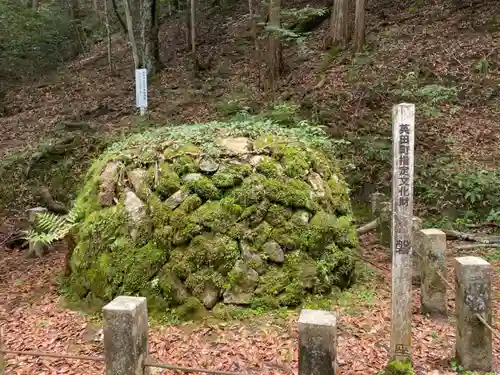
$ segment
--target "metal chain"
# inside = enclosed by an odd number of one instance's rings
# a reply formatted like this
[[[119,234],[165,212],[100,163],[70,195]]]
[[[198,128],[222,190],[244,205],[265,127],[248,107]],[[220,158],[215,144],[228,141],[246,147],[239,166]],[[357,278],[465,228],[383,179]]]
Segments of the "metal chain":
[[[162,368],[172,370],[176,370],[184,372],[193,372],[210,374],[219,375],[251,375],[249,374],[235,372],[219,370],[210,370],[198,368],[183,367],[169,364],[159,363],[154,362],[146,358],[144,365],[150,367]]]
[[[96,356],[83,356],[64,354],[60,354],[44,352],[30,351],[21,351],[7,350],[0,347],[0,352],[4,354],[14,354],[22,356],[46,357],[52,358],[69,359],[89,361],[100,362],[104,362],[104,357]]]
[[[489,329],[496,338],[500,339],[500,334],[491,326],[490,326],[482,316],[478,314],[475,314],[476,317]]]

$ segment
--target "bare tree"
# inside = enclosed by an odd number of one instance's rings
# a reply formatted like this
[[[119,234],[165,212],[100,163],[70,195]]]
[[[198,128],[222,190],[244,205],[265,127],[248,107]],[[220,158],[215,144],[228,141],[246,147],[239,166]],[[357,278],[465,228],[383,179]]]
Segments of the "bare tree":
[[[345,47],[349,40],[349,0],[334,0],[331,20],[330,29],[329,41],[327,42],[327,46],[338,46]]]
[[[269,62],[268,71],[270,87],[273,93],[275,92],[277,81],[284,69],[281,41],[278,34],[280,27],[281,0],[270,0],[269,5],[269,26],[272,28],[269,36]]]
[[[196,46],[196,18],[195,14],[196,10],[196,5],[195,0],[190,0],[190,26],[191,48],[192,66],[195,73],[198,69],[198,66]]]
[[[123,0],[124,4],[127,30],[128,32],[129,42],[131,45],[135,69],[140,68],[140,63],[138,51],[137,44],[134,32],[134,24],[132,16],[131,9],[129,2],[129,0]]]
[[[125,34],[127,34],[127,27],[118,9],[118,6],[116,0],[112,0],[113,9],[116,17],[119,22],[122,29]]]
[[[355,52],[361,52],[365,42],[365,10],[366,0],[356,0],[355,17],[354,39],[355,47]]]

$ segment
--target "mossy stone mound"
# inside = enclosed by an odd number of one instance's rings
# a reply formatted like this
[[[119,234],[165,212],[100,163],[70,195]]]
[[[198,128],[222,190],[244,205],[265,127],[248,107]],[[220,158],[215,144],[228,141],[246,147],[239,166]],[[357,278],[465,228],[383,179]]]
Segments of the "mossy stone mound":
[[[151,307],[158,309],[174,309],[182,315],[213,308],[219,303],[263,307],[297,306],[310,294],[326,294],[334,287],[346,288],[354,281],[354,260],[352,255],[357,243],[347,185],[342,176],[337,162],[320,149],[287,134],[273,134],[266,131],[248,133],[216,128],[210,130],[210,139],[196,136],[197,130],[184,127],[184,138],[166,131],[163,137],[157,135],[122,144],[111,149],[95,162],[88,174],[86,183],[76,203],[83,216],[76,235],[76,245],[71,258],[71,275],[68,281],[71,291],[80,298],[91,298],[108,301],[118,295],[142,295],[147,297]]]

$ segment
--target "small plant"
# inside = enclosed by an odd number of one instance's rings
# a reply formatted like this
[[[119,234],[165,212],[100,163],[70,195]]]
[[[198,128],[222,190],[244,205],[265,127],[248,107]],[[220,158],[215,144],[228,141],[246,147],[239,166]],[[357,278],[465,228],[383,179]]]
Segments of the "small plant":
[[[66,215],[61,216],[48,212],[44,212],[37,214],[35,225],[30,230],[23,231],[24,237],[34,249],[52,245],[53,243],[66,237],[77,224],[80,216],[79,210],[75,207]]]
[[[490,63],[486,58],[482,58],[481,60],[477,61],[474,65],[474,70],[478,73],[483,75],[487,75],[489,73],[491,64]]]

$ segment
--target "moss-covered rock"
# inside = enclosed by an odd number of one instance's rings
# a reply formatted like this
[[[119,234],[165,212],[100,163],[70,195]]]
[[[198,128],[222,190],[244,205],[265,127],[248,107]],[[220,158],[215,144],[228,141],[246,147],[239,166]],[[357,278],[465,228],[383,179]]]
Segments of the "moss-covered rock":
[[[228,128],[205,128],[206,133],[199,133],[199,126],[173,129],[115,145],[96,161],[76,202],[83,215],[76,234],[76,246],[70,263],[72,273],[68,280],[71,292],[82,299],[89,295],[106,302],[119,294],[141,294],[147,296],[153,309],[176,311],[182,318],[197,318],[220,303],[266,307],[299,306],[309,294],[327,294],[335,287],[349,287],[354,279],[354,258],[352,254],[357,244],[348,190],[337,163],[329,154],[309,143],[290,136],[278,129],[248,131],[248,125],[231,124]]]

